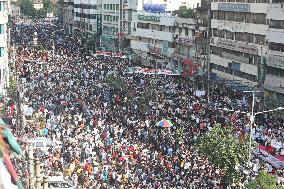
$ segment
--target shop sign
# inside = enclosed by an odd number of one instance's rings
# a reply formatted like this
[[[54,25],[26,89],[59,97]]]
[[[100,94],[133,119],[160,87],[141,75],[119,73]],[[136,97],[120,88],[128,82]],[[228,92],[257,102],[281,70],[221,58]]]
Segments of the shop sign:
[[[150,22],[160,22],[160,17],[156,16],[152,16],[139,14],[138,16],[138,20]]]
[[[218,3],[218,10],[221,11],[225,11],[240,12],[250,12],[250,5],[248,4],[231,3],[230,3]]]
[[[276,67],[280,68],[284,68],[284,56],[277,55],[273,54],[268,54],[267,57],[267,65]]]
[[[237,62],[249,64],[249,58],[241,56],[238,56],[230,53],[222,52],[222,57],[223,57],[227,59],[232,60]]]
[[[271,87],[281,88],[284,89],[284,79],[280,77],[274,76],[270,74],[268,74],[267,76],[266,74],[265,81],[265,85],[267,85]]]
[[[258,55],[258,51],[257,46],[241,42],[237,42],[232,40],[225,39],[221,39],[219,38],[216,43],[219,47],[236,51],[238,51],[250,54]]]

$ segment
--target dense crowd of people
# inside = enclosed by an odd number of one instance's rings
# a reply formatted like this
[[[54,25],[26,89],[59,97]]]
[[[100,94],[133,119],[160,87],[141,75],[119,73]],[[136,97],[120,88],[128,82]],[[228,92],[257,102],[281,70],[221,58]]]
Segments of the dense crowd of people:
[[[232,113],[223,111],[224,108],[249,111],[249,101],[247,97],[231,98],[228,94],[217,87],[210,95],[209,104],[206,96],[195,96],[196,83],[183,79],[178,76],[131,74],[125,73],[126,68],[131,65],[131,61],[121,58],[116,58],[109,56],[86,56],[83,49],[84,45],[79,37],[64,36],[60,28],[47,24],[36,23],[35,25],[17,25],[19,32],[12,30],[12,39],[14,43],[18,43],[19,68],[22,74],[22,89],[25,104],[24,113],[26,121],[20,135],[25,140],[37,137],[48,137],[59,146],[51,146],[46,153],[35,152],[35,156],[40,156],[46,164],[46,175],[52,176],[58,173],[63,175],[82,188],[89,189],[124,188],[135,189],[144,188],[167,189],[174,188],[178,189],[199,188],[222,188],[221,171],[210,165],[207,159],[199,157],[194,148],[194,142],[197,137],[211,130],[215,123],[219,123],[225,126],[234,123],[236,135],[249,131],[247,125],[249,121],[246,115],[238,114],[232,120]],[[264,118],[256,121],[253,132],[256,141],[264,145],[271,144],[275,153],[283,154],[284,121],[266,114]],[[265,169],[269,172],[283,176],[281,169],[277,170],[268,163],[254,156],[253,160],[254,166],[253,171],[246,176],[253,178],[257,175],[258,169]],[[162,120],[171,120],[173,127],[167,128],[159,127],[155,124]],[[30,44],[34,35],[37,31],[38,42],[36,48]]]

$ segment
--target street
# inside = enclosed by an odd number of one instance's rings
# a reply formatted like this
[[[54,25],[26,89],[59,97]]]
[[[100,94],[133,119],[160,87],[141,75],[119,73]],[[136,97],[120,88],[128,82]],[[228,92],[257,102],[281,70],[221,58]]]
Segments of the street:
[[[205,79],[194,81],[187,80],[172,73],[161,72],[157,74],[125,71],[136,63],[132,60],[122,57],[114,57],[110,55],[88,56],[85,50],[80,38],[66,36],[59,25],[38,22],[33,25],[18,25],[19,32],[12,28],[12,42],[17,45],[16,60],[20,75],[24,119],[23,126],[18,128],[18,137],[25,141],[34,139],[44,146],[39,146],[35,143],[33,154],[34,158],[38,157],[43,165],[43,176],[63,176],[73,186],[88,189],[105,189],[109,188],[122,189],[156,188],[154,189],[222,188],[222,182],[220,170],[216,167],[210,165],[208,159],[199,156],[194,146],[196,139],[200,136],[204,135],[214,127],[215,123],[220,123],[224,128],[233,125],[236,138],[244,132],[250,133],[248,126],[249,122],[246,114],[239,114],[223,111],[225,109],[250,112],[249,96],[244,95],[233,98],[223,90],[212,88],[209,102],[204,90],[197,92],[196,86],[206,83]],[[266,146],[269,141],[274,154],[284,155],[283,142],[283,133],[278,128],[284,125],[284,121],[266,114],[265,118],[256,120],[253,126],[253,138],[259,145]],[[281,170],[283,162],[272,163],[260,158],[260,151],[252,154],[251,161],[253,165],[249,174],[243,177],[254,177],[261,168],[280,176],[284,176]],[[52,140],[52,144],[43,145],[42,137]],[[27,167],[20,163],[18,169],[22,171],[21,179]],[[35,32],[37,40],[34,44]],[[27,178],[26,186],[30,185]],[[29,149],[26,143],[24,149]]]

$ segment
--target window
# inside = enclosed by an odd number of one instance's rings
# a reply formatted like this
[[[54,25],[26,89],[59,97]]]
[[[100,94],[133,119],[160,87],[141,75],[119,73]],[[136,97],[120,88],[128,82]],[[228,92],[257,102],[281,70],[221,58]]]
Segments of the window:
[[[264,45],[265,43],[265,36],[263,35],[256,34],[255,37],[255,43],[260,45]]]
[[[185,28],[185,36],[188,36],[188,30],[189,29]]]
[[[270,25],[271,28],[284,29],[284,21],[278,20],[272,20],[271,18]]]
[[[104,9],[106,9],[106,4],[104,4]]]
[[[119,4],[116,4],[116,10],[119,10]]]
[[[148,23],[142,23],[138,22],[137,24],[137,28],[146,29],[150,29],[150,24]]]
[[[112,4],[110,4],[110,10],[114,9],[113,8]]]
[[[6,2],[4,1],[0,1],[0,11],[4,11],[5,9]]]
[[[234,12],[225,12],[225,18],[226,16],[225,20],[230,21],[234,21]]]
[[[218,37],[217,28],[213,28],[212,31],[213,37]]]
[[[119,22],[119,16],[116,16],[116,22]]]
[[[4,47],[0,47],[0,57],[4,57]]]
[[[229,39],[234,40],[233,35],[233,33],[227,30],[226,31],[226,38]]]
[[[110,5],[108,3],[107,5],[107,10],[111,9],[110,8]]]
[[[0,34],[3,34],[4,32],[4,24],[0,24]]]

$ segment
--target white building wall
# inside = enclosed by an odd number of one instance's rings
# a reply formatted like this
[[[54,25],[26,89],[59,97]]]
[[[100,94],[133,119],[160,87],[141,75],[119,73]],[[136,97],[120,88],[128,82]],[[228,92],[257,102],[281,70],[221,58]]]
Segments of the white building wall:
[[[0,81],[0,94],[3,94],[4,92],[4,88],[9,86],[9,77],[8,58],[8,29],[7,25],[8,21],[8,13],[7,6],[8,8],[8,3],[7,1],[3,1],[5,2],[5,7],[3,11],[0,11],[0,23],[4,28],[3,32],[4,33],[0,34],[0,46],[2,53],[1,51],[0,58],[0,74],[1,72]]]
[[[270,47],[270,49],[267,53],[266,58],[266,62],[268,67],[267,71],[268,73],[266,76],[264,84],[264,88],[270,91],[273,91],[280,94],[284,95],[284,52],[283,48],[284,44],[284,8],[281,7],[281,4],[269,4],[268,9],[267,18],[270,23],[270,27],[268,30],[266,39]],[[276,49],[272,48],[273,43],[282,45],[282,50],[279,49],[281,48]],[[275,70],[272,72],[268,70],[273,70],[271,69]]]
[[[230,21],[213,19],[212,18],[211,23],[212,28],[217,28],[220,30],[227,30],[233,32],[251,33],[263,35],[266,35],[269,27],[268,25],[261,24],[245,23]]]

